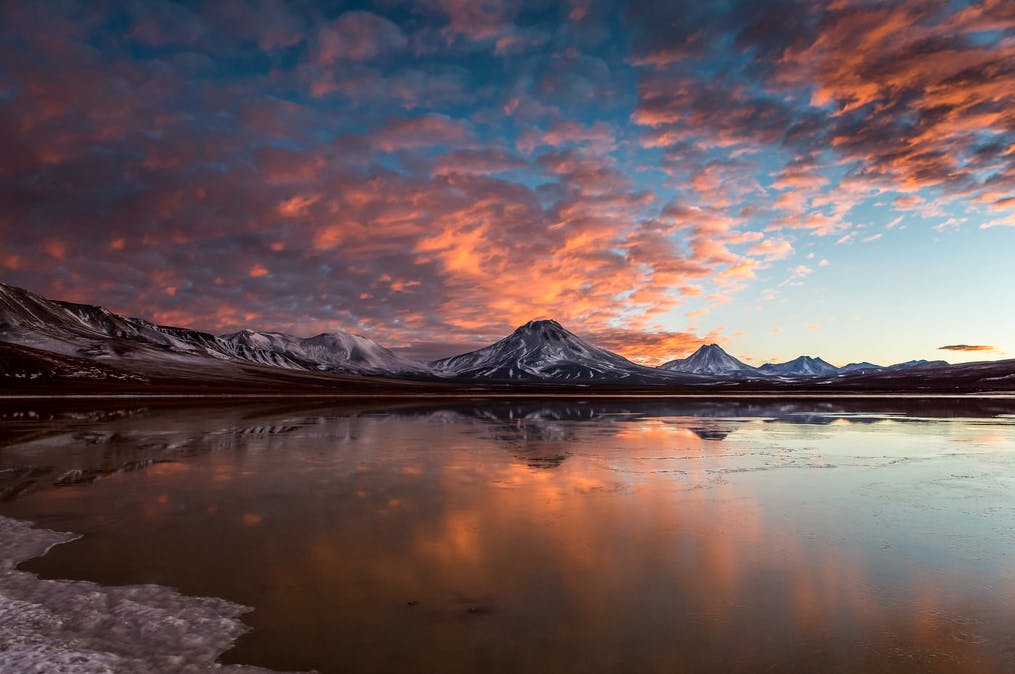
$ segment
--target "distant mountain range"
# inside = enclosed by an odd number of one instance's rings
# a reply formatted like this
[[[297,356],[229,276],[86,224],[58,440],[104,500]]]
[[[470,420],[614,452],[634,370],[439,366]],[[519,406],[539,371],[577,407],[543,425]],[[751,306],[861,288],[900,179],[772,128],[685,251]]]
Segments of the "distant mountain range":
[[[746,364],[726,352],[717,344],[704,345],[687,358],[673,360],[660,365],[659,369],[675,372],[733,378],[771,377],[776,378],[800,378],[823,377],[854,373],[869,373],[892,370],[896,371],[914,367],[937,366],[947,366],[948,362],[941,360],[937,361],[915,360],[890,366],[880,366],[865,362],[848,364],[842,367],[836,367],[819,357],[801,356],[783,363],[767,363],[757,367]]]
[[[219,336],[191,329],[158,325],[144,319],[121,316],[98,306],[50,300],[26,290],[0,283],[0,382],[91,380],[171,383],[178,381],[256,381],[280,386],[287,381],[319,386],[367,378],[419,382],[526,384],[548,383],[574,386],[707,387],[746,388],[800,386],[835,388],[858,386],[968,387],[982,382],[988,389],[1015,389],[1015,360],[952,366],[943,361],[914,361],[888,366],[857,362],[839,368],[818,357],[802,356],[784,363],[769,363],[756,367],[740,361],[715,344],[704,345],[688,357],[672,360],[654,368],[642,365],[584,341],[553,320],[530,321],[502,339],[482,349],[428,363],[416,362],[399,356],[366,337],[336,331],[302,339],[285,333],[246,330]]]

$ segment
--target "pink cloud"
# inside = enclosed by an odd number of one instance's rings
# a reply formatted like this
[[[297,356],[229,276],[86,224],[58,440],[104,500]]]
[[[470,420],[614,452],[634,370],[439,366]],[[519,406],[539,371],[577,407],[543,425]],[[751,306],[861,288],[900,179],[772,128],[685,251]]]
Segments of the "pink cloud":
[[[317,64],[327,65],[339,60],[363,61],[379,57],[404,49],[408,45],[408,40],[399,27],[387,19],[376,14],[366,11],[347,11],[336,19],[326,24],[319,29],[317,37]]]
[[[376,148],[387,152],[446,144],[463,144],[473,136],[469,123],[441,115],[430,114],[396,119],[370,135],[370,142]]]

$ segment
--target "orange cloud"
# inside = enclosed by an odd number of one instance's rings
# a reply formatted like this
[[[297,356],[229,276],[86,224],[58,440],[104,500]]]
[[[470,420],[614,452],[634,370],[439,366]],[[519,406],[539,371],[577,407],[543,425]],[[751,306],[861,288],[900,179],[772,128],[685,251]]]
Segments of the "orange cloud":
[[[954,345],[947,345],[939,347],[939,350],[960,351],[968,352],[981,351],[995,351],[997,347],[989,345],[978,345],[956,344]]]
[[[52,238],[47,238],[42,242],[41,249],[53,258],[57,260],[62,260],[66,258],[69,247],[68,242],[60,239]]]
[[[756,256],[764,257],[768,259],[782,259],[792,254],[794,250],[791,244],[784,239],[775,239],[767,238],[752,246],[747,253]]]
[[[304,195],[298,194],[282,202],[278,206],[278,211],[281,215],[289,217],[294,217],[306,214],[308,208],[320,200],[321,196],[318,194],[308,194]]]

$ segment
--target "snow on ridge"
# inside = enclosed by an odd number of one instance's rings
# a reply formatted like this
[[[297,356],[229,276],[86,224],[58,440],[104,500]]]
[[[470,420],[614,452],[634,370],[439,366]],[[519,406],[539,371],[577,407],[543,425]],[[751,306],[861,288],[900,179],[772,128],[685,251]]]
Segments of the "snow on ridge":
[[[912,368],[923,369],[948,365],[943,361],[912,361],[884,367],[866,363],[855,363],[839,368],[819,358],[802,356],[787,362],[750,366],[727,353],[717,344],[704,345],[686,358],[675,359],[654,368],[637,364],[618,354],[587,343],[552,319],[530,320],[509,335],[481,349],[424,364],[401,357],[366,337],[343,332],[323,333],[306,339],[279,332],[244,330],[220,336],[186,328],[159,325],[143,319],[122,316],[98,306],[48,300],[29,291],[0,283],[0,340],[69,356],[99,360],[129,359],[135,362],[198,365],[207,359],[307,371],[347,374],[517,381],[622,381],[642,383],[714,383],[732,379],[751,379],[789,381],[801,378],[866,375]]]
[[[29,291],[0,283],[0,340],[70,356],[106,360],[129,358],[155,362],[163,361],[188,362],[204,358],[316,372],[323,371],[342,373],[383,375],[423,374],[429,371],[425,365],[399,357],[387,349],[364,337],[337,332],[301,339],[280,333],[258,332],[247,330],[221,337],[188,328],[159,325],[145,319],[122,316],[99,306],[49,300]]]
[[[448,377],[532,381],[619,381],[633,379],[666,381],[670,379],[668,374],[633,362],[619,355],[588,343],[552,320],[534,320],[521,325],[509,335],[488,346],[475,351],[434,361],[429,364],[437,374]]]
[[[757,369],[764,374],[780,376],[825,376],[840,373],[840,368],[830,364],[819,357],[800,356],[792,360],[782,363],[766,363]]]
[[[657,367],[667,371],[714,375],[758,374],[757,368],[748,365],[727,353],[717,344],[703,345],[691,355],[685,358],[672,360]]]
[[[387,374],[426,373],[430,370],[425,365],[398,356],[388,349],[365,337],[344,332],[321,333],[313,337],[301,338],[278,332],[262,332],[250,330],[241,331],[219,337],[225,342],[242,347],[256,348],[318,365],[318,369],[360,372],[375,374]]]

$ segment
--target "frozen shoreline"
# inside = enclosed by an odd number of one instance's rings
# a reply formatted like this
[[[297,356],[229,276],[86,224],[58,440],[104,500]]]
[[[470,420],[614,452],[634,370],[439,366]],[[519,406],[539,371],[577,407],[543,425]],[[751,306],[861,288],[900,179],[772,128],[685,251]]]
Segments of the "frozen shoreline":
[[[717,400],[763,399],[832,401],[839,400],[972,400],[1015,400],[1015,391],[995,391],[962,393],[932,392],[872,392],[836,391],[820,392],[808,391],[796,392],[792,390],[760,392],[706,391],[695,393],[677,393],[642,391],[628,393],[580,389],[573,391],[475,391],[428,393],[380,393],[376,394],[342,393],[140,393],[48,394],[0,394],[0,401],[95,400],[267,400],[276,401],[297,400],[374,401],[405,400],[427,402],[486,399],[576,399]]]
[[[169,672],[194,673],[213,672],[243,674],[265,673],[269,670],[246,666],[220,665],[214,661],[248,629],[238,618],[251,609],[219,598],[185,596],[174,589],[157,585],[103,586],[87,581],[43,580],[30,573],[15,569],[22,562],[45,554],[53,546],[80,538],[75,534],[35,528],[28,522],[0,516],[0,672],[60,672],[77,674]]]

